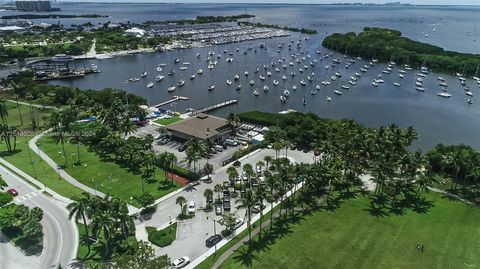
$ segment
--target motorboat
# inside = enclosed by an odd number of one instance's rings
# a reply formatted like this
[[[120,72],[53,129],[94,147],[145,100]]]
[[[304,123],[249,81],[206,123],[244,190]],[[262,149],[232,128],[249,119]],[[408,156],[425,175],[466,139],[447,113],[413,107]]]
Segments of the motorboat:
[[[150,82],[147,84],[147,88],[152,88],[154,86],[154,82]]]
[[[426,90],[422,87],[416,87],[416,90],[419,91],[423,92]]]
[[[163,70],[163,68],[159,66],[158,66],[156,70],[158,71],[156,72],[162,72]]]
[[[270,88],[266,85],[264,85],[263,89],[266,93],[269,89]]]
[[[227,85],[231,85],[232,83],[232,81],[230,80],[228,80],[226,81]]]
[[[259,96],[259,92],[255,89],[253,93],[255,97],[256,96]]]
[[[265,80],[265,76],[260,75],[259,78],[260,76],[260,80]]]
[[[300,83],[302,86],[306,86],[308,84],[303,80],[301,80]]]
[[[255,83],[255,81],[254,80],[250,80],[249,83],[250,85],[254,85]]]
[[[343,93],[342,92],[338,90],[334,90],[334,93],[338,95],[343,95]]]
[[[194,75],[193,73],[190,77],[191,80],[195,79],[196,77],[195,73]]]
[[[350,87],[345,85],[342,85],[341,88],[344,89],[348,89],[346,90],[350,89]]]
[[[287,100],[287,98],[285,96],[281,95],[280,98],[281,103],[285,103]]]
[[[185,83],[185,81],[184,80],[180,80],[179,82],[178,80],[178,86],[180,87],[184,85]]]
[[[208,87],[208,91],[213,91],[215,89],[215,85],[213,84]]]
[[[239,80],[240,77],[237,73],[235,76],[234,74],[234,79],[235,81]]]
[[[399,84],[401,83],[396,82],[393,84],[398,87],[402,86]]]
[[[279,84],[280,83],[276,80],[273,80],[273,83],[275,86]]]
[[[237,85],[236,89],[237,91],[241,89],[241,88],[242,87],[240,83],[239,85]]]
[[[286,97],[288,97],[290,95],[290,91],[289,93],[288,89],[286,89],[283,91],[283,95]]]
[[[283,80],[287,80],[287,78],[284,74],[282,77]]]
[[[157,75],[155,80],[158,82],[163,80],[165,77],[161,75]]]
[[[332,98],[328,96],[327,95],[326,100],[327,102],[331,102],[332,100]]]
[[[203,70],[202,69],[198,69],[197,72],[197,74],[201,75],[202,73],[203,75]]]
[[[451,97],[452,95],[448,93],[444,92],[439,92],[438,91],[437,96],[447,98]]]
[[[148,74],[145,70],[142,74],[141,72],[141,77],[143,78],[147,76]]]
[[[176,87],[172,85],[172,86],[169,87],[167,91],[170,92],[172,92],[176,90]]]

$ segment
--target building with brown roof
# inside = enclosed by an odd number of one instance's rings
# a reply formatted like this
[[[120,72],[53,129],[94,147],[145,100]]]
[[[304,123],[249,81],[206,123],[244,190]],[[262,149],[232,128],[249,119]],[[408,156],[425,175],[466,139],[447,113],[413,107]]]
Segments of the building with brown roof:
[[[167,130],[175,137],[181,140],[189,140],[195,138],[202,140],[211,139],[209,140],[220,142],[226,139],[230,134],[232,130],[232,127],[229,121],[223,118],[218,117],[206,114],[201,113],[196,115],[173,124],[166,126]]]

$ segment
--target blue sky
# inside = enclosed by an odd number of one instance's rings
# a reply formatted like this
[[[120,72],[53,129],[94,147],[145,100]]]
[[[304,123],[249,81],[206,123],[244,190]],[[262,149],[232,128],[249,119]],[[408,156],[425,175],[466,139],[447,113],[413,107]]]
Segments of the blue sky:
[[[299,3],[313,4],[317,3],[319,4],[332,3],[353,2],[376,3],[394,2],[398,0],[387,1],[383,0],[344,0],[340,1],[336,0],[108,0],[104,1],[100,0],[56,0],[59,2],[155,2],[159,3],[161,2],[166,3],[164,2],[172,3],[170,2],[179,3],[287,3],[294,4]],[[480,0],[405,0],[401,3],[422,4],[452,5],[480,5]]]

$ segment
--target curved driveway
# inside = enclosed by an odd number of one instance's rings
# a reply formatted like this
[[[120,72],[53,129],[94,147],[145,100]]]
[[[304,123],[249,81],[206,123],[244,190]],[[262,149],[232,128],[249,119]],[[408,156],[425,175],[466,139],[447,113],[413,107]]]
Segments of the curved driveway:
[[[44,241],[42,253],[37,257],[33,256],[29,257],[28,256],[18,257],[19,253],[15,250],[0,254],[0,269],[23,268],[56,268],[60,265],[64,268],[68,268],[72,263],[76,257],[78,246],[78,231],[74,222],[68,219],[68,213],[65,207],[66,204],[47,197],[40,193],[43,191],[37,189],[26,183],[16,175],[0,166],[0,173],[10,187],[8,188],[15,188],[19,194],[13,201],[17,204],[23,204],[29,207],[40,207],[43,211],[43,218],[41,222],[44,232]],[[5,245],[10,243],[0,241],[0,251],[7,248],[13,250]],[[35,263],[33,267],[31,262]]]

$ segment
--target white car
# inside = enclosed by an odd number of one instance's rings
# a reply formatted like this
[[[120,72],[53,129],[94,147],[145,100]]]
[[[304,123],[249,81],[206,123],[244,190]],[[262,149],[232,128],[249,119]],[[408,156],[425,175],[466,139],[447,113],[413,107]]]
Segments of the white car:
[[[173,269],[177,269],[185,267],[186,265],[190,263],[190,260],[188,256],[184,256],[172,262],[171,267]]]
[[[256,173],[261,174],[262,172],[262,167],[260,166],[256,166]]]
[[[234,229],[237,229],[243,225],[244,221],[242,219],[238,218],[237,217],[235,224]]]
[[[196,208],[195,203],[194,201],[190,201],[188,205],[188,206],[187,210],[188,214],[195,214]]]

